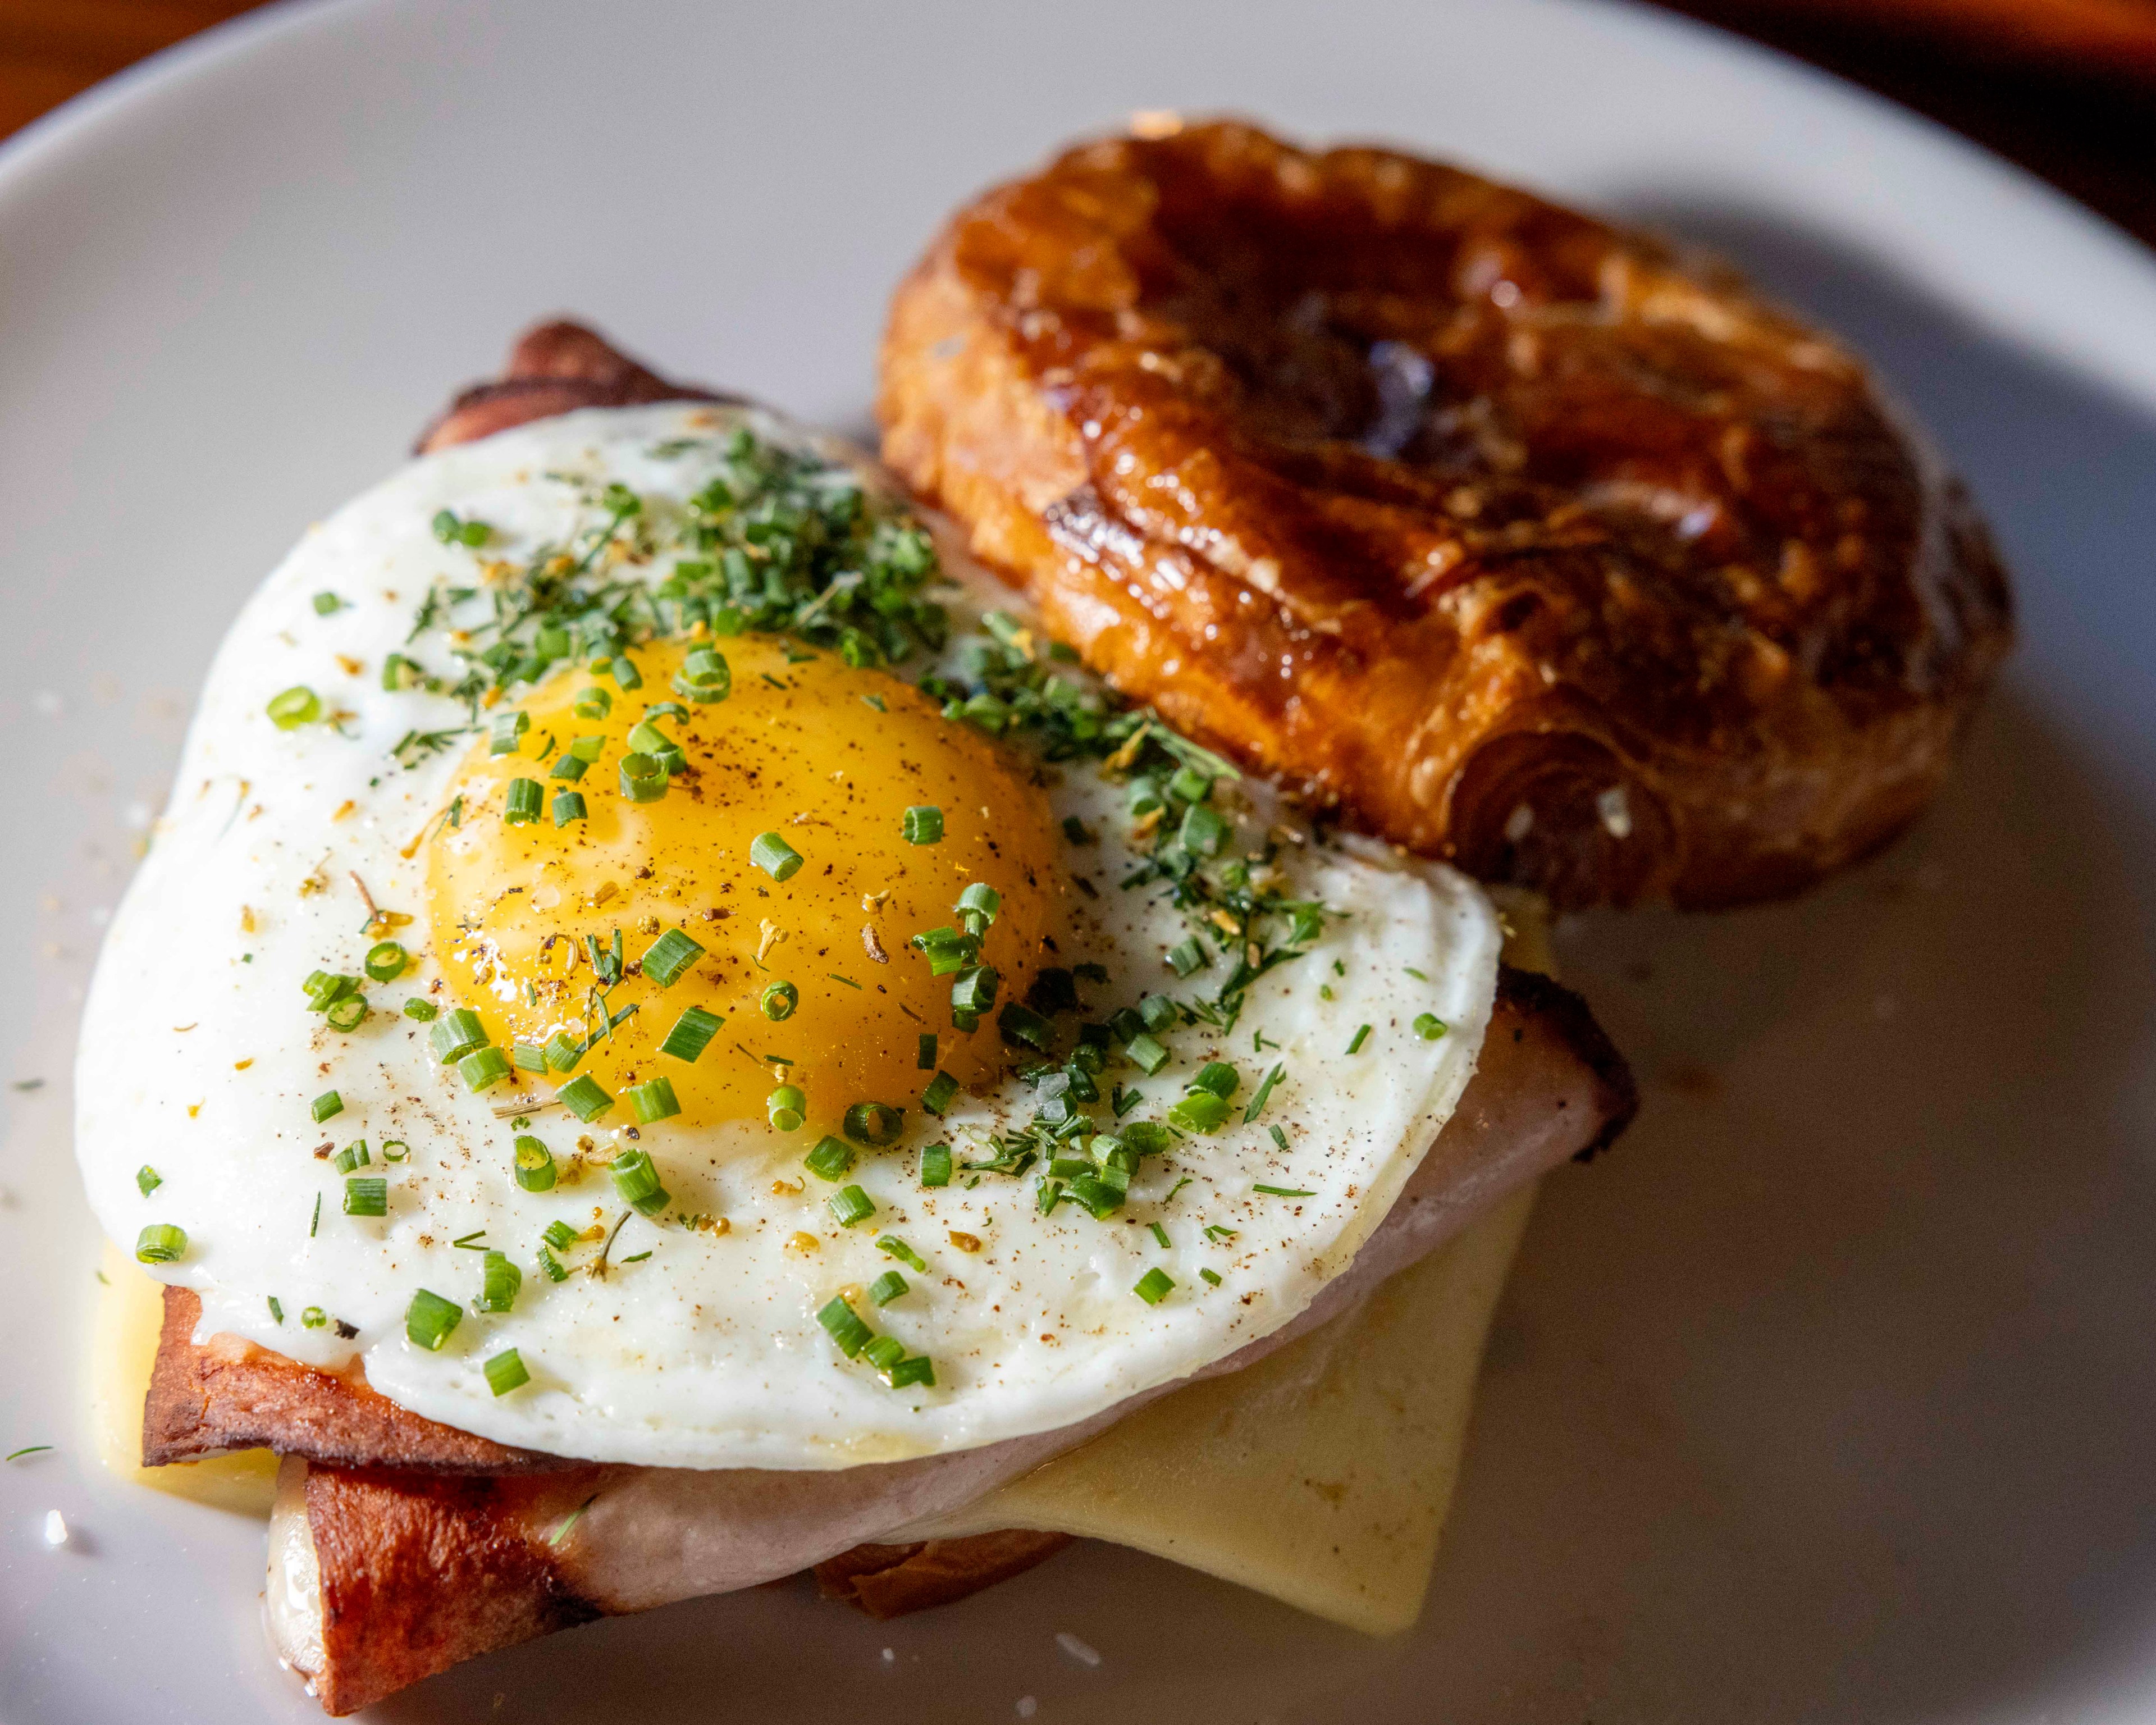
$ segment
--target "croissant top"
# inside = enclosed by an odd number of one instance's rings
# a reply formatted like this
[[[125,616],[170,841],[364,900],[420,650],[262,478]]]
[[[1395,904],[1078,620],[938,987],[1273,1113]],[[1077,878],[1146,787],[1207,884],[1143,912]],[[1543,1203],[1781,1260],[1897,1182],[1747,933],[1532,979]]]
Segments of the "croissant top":
[[[2011,633],[2006,577],[1964,491],[1845,347],[1758,299],[1729,271],[1459,169],[1373,148],[1306,152],[1240,123],[1084,145],[957,213],[898,290],[885,342],[880,406],[890,463],[969,525],[978,552],[1021,585],[1096,666],[1172,719],[1399,843],[1573,905],[1669,896],[1686,906],[1727,905],[1789,893],[1884,843],[1927,802]]]

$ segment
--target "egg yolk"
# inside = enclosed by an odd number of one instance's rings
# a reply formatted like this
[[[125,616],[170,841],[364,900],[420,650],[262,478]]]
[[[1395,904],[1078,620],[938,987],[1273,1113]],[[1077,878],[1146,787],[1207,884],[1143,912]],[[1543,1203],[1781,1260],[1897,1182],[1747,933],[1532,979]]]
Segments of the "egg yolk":
[[[970,1089],[993,1078],[1004,1056],[993,1010],[968,1034],[953,1027],[952,974],[937,977],[911,936],[956,925],[959,895],[978,882],[1001,895],[977,960],[999,973],[997,1007],[1024,996],[1057,926],[1061,889],[1052,814],[1034,768],[896,678],[767,636],[654,644],[631,652],[643,686],[628,691],[581,669],[559,671],[516,706],[493,710],[496,729],[529,717],[512,752],[495,753],[491,732],[465,759],[430,847],[428,893],[434,951],[458,1003],[475,1009],[495,1045],[525,1048],[516,1084],[538,1097],[586,1073],[618,1100],[629,1086],[663,1076],[671,1081],[683,1124],[766,1116],[769,1093],[782,1082],[806,1092],[806,1135],[835,1130],[848,1106],[870,1101],[911,1110],[928,1080],[923,1036],[937,1038],[932,1061]],[[679,749],[682,762],[654,800],[635,800],[624,787],[624,758],[650,752],[646,716]],[[724,654],[732,692],[716,703],[676,700],[670,685],[696,647]],[[693,1062],[660,1050],[670,1030],[691,1006],[725,1020]],[[664,934],[679,929],[702,952],[665,986],[642,962]],[[522,1070],[557,1034],[592,1044],[571,1071]],[[751,855],[763,834],[776,834],[802,860],[783,880]],[[512,800],[519,778],[538,785],[537,819],[511,820]],[[624,973],[611,986],[594,973],[592,939],[604,971],[619,930]],[[584,816],[556,825],[554,802],[565,791],[583,798]],[[550,775],[572,748],[590,762],[576,778]],[[619,1103],[598,1125],[634,1124],[630,1108]],[[940,814],[940,838],[915,843],[934,818],[909,809]]]

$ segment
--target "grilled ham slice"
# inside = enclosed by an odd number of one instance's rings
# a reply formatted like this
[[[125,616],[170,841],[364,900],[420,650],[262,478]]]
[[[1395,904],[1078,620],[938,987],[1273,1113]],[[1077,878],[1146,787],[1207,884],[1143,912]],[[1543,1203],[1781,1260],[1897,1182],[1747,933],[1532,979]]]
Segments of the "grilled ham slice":
[[[1377,148],[1305,152],[1244,124],[1219,123],[1082,146],[958,211],[894,296],[878,402],[887,463],[970,528],[975,552],[1029,593],[1051,629],[1117,685],[1247,764],[1343,806],[1367,829],[1485,878],[1536,886],[1561,906],[1666,896],[1696,907],[1789,894],[1887,841],[1926,803],[2011,634],[2006,578],[1964,494],[1845,348],[1758,300],[1727,271],[1459,169]]]

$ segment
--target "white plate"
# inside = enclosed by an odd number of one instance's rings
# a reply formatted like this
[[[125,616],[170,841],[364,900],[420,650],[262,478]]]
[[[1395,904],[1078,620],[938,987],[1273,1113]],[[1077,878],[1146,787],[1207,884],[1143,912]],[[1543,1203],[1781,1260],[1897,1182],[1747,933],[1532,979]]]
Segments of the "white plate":
[[[9,1096],[0,1254],[15,1313],[0,1387],[0,1448],[52,1441],[58,1453],[0,1466],[0,1715],[8,1723],[317,1717],[258,1634],[259,1527],[104,1481],[85,1456],[79,1370],[95,1242],[68,1153],[66,1066],[84,974],[213,646],[242,596],[305,525],[394,464],[418,423],[536,313],[582,312],[658,363],[844,426],[863,424],[884,296],[944,211],[971,190],[1138,107],[1237,108],[1304,134],[1395,138],[1707,240],[1865,347],[1933,423],[1988,506],[2020,580],[2025,642],[1938,810],[1885,859],[1801,904],[1728,917],[1603,921],[1573,932],[1568,961],[1645,1079],[1648,1110],[1618,1155],[1551,1181],[1501,1322],[1455,1518],[1419,1630],[1377,1645],[1158,1562],[1086,1548],[957,1609],[880,1626],[786,1588],[609,1623],[469,1666],[382,1708],[397,1720],[1009,1719],[1220,1721],[2092,1720],[2156,1714],[2156,264],[2130,242],[2005,165],[1823,77],[1656,13],[1542,3],[1001,6],[496,3],[279,8],[150,63],[0,151],[0,715],[8,740],[0,1019],[10,1077],[49,1082]],[[1067,1629],[1106,1655],[1086,1670],[1055,1651]],[[38,1530],[57,1507],[77,1539],[49,1553]]]

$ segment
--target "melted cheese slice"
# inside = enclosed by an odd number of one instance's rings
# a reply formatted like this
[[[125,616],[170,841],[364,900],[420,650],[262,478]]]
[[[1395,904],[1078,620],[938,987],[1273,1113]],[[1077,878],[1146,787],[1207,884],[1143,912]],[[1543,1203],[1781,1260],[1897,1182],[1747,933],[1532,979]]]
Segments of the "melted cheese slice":
[[[1240,1373],[1192,1384],[1147,1407],[1094,1440],[947,1517],[889,1538],[952,1537],[1012,1527],[1065,1532],[1135,1548],[1254,1589],[1372,1635],[1402,1633],[1417,1620],[1458,1475],[1486,1331],[1533,1203],[1529,1187],[1377,1291],[1363,1306]]]

